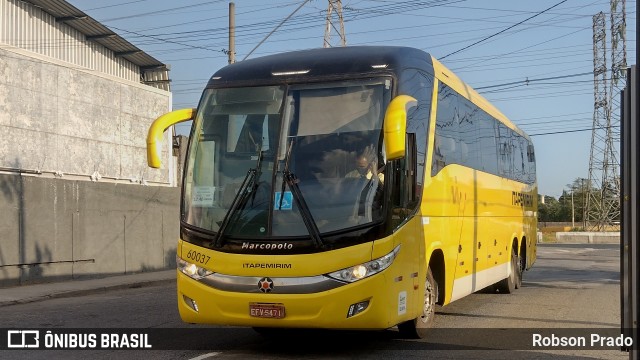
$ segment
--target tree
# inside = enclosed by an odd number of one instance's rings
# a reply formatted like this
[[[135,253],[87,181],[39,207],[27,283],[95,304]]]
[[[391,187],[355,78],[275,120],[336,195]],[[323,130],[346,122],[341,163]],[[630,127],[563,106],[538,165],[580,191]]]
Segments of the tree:
[[[582,226],[584,218],[585,206],[587,195],[587,179],[581,178],[576,178],[572,183],[567,185],[568,189],[564,190],[562,195],[557,200],[549,196],[545,196],[545,204],[539,204],[538,209],[538,220],[541,222],[571,222],[572,218],[576,222],[576,226]]]
[[[575,221],[582,224],[584,220],[587,195],[588,188],[588,179],[582,178],[576,178],[572,183],[567,185],[570,191],[573,195],[573,202],[575,217]]]
[[[538,221],[543,222],[554,222],[558,221],[561,206],[560,205],[559,201],[554,198],[550,196],[544,196],[544,204],[539,204],[538,209]]]

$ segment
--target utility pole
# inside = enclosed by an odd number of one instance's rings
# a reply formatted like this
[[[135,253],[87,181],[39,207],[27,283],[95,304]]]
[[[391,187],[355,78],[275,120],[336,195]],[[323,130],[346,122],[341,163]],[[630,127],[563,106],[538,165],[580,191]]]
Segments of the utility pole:
[[[331,29],[333,28],[338,34],[340,38],[340,43],[342,47],[346,47],[346,36],[344,28],[344,24],[342,2],[341,0],[328,0],[327,16],[326,17],[324,38],[323,47],[325,48],[332,47],[331,40]],[[335,25],[333,21],[333,14],[334,10],[336,13],[338,18],[339,26],[339,30]]]
[[[234,2],[230,2],[229,5],[229,42],[228,59],[228,63],[231,64],[235,63],[235,6]]]
[[[586,229],[586,202],[587,204],[586,198],[586,194],[584,184],[585,179],[581,177],[581,190],[583,198],[582,201],[582,230],[585,231]]]
[[[571,193],[572,217],[572,231],[575,227],[575,214],[574,197],[574,189],[571,189]]]

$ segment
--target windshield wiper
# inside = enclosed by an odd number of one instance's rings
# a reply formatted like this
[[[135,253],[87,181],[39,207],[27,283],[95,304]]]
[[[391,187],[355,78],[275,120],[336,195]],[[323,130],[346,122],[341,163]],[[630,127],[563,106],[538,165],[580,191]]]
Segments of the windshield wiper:
[[[257,191],[257,189],[262,173],[262,168],[261,170],[262,165],[263,153],[262,149],[260,148],[258,155],[257,163],[255,169],[254,168],[254,173],[251,190],[252,196],[251,195],[252,207],[254,202]]]
[[[303,196],[298,185],[299,180],[289,169],[289,164],[290,156],[294,140],[292,139],[289,145],[285,159],[285,162],[283,172],[283,180],[281,188],[280,200],[278,208],[281,210],[285,192],[285,184],[288,185],[292,193],[293,198],[297,205],[301,216],[306,227],[316,246],[321,249],[324,245],[319,230]]]
[[[261,165],[263,154],[260,148],[258,155],[257,163],[255,168],[250,168],[247,173],[238,191],[232,201],[230,209],[226,214],[221,224],[214,240],[214,247],[221,247],[223,244],[222,237],[232,218],[240,207],[240,204],[244,203],[248,194],[252,193],[252,202],[255,198],[255,195],[259,179],[261,175]]]

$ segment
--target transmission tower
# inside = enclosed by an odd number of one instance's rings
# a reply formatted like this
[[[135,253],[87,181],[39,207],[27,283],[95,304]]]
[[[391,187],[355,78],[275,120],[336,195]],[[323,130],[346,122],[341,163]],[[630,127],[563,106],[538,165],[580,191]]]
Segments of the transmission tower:
[[[610,223],[608,213],[611,206],[606,200],[608,198],[606,189],[610,186],[609,182],[611,165],[611,158],[613,157],[610,110],[608,92],[606,38],[606,19],[604,13],[600,12],[593,16],[593,41],[594,105],[593,122],[589,169],[588,193],[585,213],[588,227],[592,230],[602,230]]]
[[[620,92],[624,85],[623,81],[626,70],[626,37],[625,0],[611,0],[611,70],[607,69],[606,22],[605,15],[601,12],[593,16],[594,96],[594,111],[591,150],[589,169],[588,195],[585,213],[588,227],[594,231],[613,230],[619,229],[620,211],[620,168],[619,157],[620,135]]]
[[[611,176],[610,180],[612,193],[611,206],[608,217],[613,223],[617,225],[615,230],[619,230],[620,212],[620,171],[621,167],[620,160],[621,120],[621,91],[625,88],[627,67],[626,50],[626,0],[610,0],[611,48],[610,93],[611,99],[609,103],[610,108],[612,144],[612,152],[613,158],[611,162],[614,167],[611,171]]]
[[[342,47],[346,46],[346,35],[344,29],[343,11],[342,4],[342,0],[328,0],[328,5],[325,28],[323,48],[334,47],[331,43],[331,32],[332,28],[337,32],[340,38],[340,44]],[[339,24],[339,30],[334,23],[333,17],[334,11],[337,16]]]

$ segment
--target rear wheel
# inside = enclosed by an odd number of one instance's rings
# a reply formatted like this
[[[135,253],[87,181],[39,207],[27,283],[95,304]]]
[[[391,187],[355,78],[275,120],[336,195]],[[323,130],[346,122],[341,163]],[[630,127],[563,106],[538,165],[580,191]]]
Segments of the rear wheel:
[[[499,292],[509,294],[514,292],[517,286],[517,284],[521,284],[521,270],[520,263],[518,255],[514,251],[512,254],[510,265],[511,268],[510,275],[496,284]]]
[[[436,304],[438,297],[438,286],[434,279],[431,269],[429,267],[427,274],[425,285],[425,289],[421,316],[420,316],[415,319],[398,324],[398,328],[401,335],[406,338],[414,338],[416,339],[425,337],[428,329],[432,327],[434,321]]]
[[[516,280],[515,288],[518,289],[522,287],[522,281],[524,264],[524,260],[522,256],[518,256],[517,259]]]

